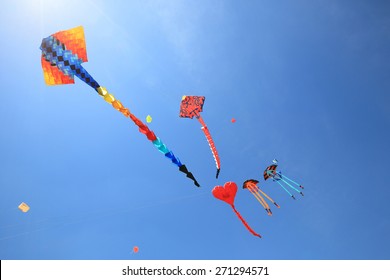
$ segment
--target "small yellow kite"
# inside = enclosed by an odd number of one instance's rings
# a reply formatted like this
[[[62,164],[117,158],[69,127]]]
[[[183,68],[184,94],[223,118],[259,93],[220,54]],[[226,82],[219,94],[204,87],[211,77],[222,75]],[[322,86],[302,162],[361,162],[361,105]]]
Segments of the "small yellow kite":
[[[31,209],[30,208],[26,203],[22,202],[18,207],[22,212],[27,212]]]

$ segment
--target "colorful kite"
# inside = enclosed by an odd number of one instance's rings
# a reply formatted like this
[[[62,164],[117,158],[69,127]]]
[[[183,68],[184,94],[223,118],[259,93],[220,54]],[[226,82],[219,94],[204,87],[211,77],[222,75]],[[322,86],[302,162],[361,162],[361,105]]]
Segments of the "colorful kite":
[[[199,113],[202,112],[203,106],[205,100],[205,96],[183,96],[180,107],[180,112],[179,116],[183,118],[191,118],[191,119],[195,116],[202,125],[202,129],[205,135],[213,155],[216,164],[217,170],[216,177],[217,179],[220,171],[220,159],[213,140],[210,133],[208,128]]]
[[[81,26],[65,31],[61,31],[43,39],[40,48],[42,51],[41,61],[46,85],[74,84],[74,76],[76,76],[93,88],[107,102],[126,117],[128,117],[139,127],[139,131],[145,135],[154,145],[154,146],[176,165],[178,166],[180,171],[186,174],[187,177],[193,180],[195,185],[199,187],[198,183],[191,172],[188,171],[186,167],[165,145],[149,128],[131,113],[129,109],[124,107],[120,101],[118,100],[103,87],[98,84],[86,70],[82,67],[81,63],[86,62],[87,58],[86,47],[83,28]]]
[[[27,203],[22,202],[18,207],[18,209],[25,213],[29,211],[30,209],[29,205],[25,204]]]
[[[214,197],[223,201],[229,204],[238,217],[248,230],[254,235],[261,238],[261,236],[252,229],[250,227],[240,214],[236,209],[234,205],[234,201],[237,191],[237,185],[233,182],[226,182],[223,187],[221,186],[216,186],[212,191],[212,193]]]
[[[272,214],[272,212],[268,204],[265,200],[261,195],[261,194],[267,198],[270,201],[278,208],[280,208],[280,206],[275,202],[257,186],[257,183],[259,183],[259,181],[252,179],[248,179],[250,180],[246,180],[243,184],[243,189],[248,189],[254,196],[264,208],[266,210],[267,214],[271,216]]]
[[[296,182],[292,180],[283,174],[283,176],[281,171],[276,171],[277,166],[277,160],[273,160],[273,164],[267,167],[263,174],[264,176],[264,180],[269,180],[267,179],[272,178],[274,182],[276,182],[294,199],[296,199],[282,183],[283,183],[302,195],[303,196],[304,196],[303,192],[299,190],[292,185],[293,184],[297,186],[302,189],[304,189],[304,187]]]
[[[149,123],[153,122],[152,121],[152,118],[149,114],[146,118],[146,122]]]

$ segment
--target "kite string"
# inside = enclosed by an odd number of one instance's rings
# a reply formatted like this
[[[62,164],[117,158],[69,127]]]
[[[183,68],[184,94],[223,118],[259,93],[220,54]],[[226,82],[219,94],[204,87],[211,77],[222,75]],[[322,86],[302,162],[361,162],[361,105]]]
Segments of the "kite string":
[[[261,235],[255,232],[247,223],[237,210],[236,210],[234,205],[232,203],[231,205],[232,209],[233,209],[237,216],[248,230],[254,235],[261,238]]]

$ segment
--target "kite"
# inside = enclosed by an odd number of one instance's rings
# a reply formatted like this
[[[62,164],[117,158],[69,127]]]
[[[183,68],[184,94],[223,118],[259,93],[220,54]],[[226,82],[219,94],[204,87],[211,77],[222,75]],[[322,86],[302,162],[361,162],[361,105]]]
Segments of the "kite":
[[[139,251],[139,247],[138,246],[134,246],[133,249],[133,253],[138,253]]]
[[[235,123],[236,121],[233,117],[231,120],[232,123]]]
[[[153,145],[178,167],[181,172],[185,173],[187,177],[194,181],[194,184],[199,187],[200,186],[193,175],[187,168],[166,146],[149,128],[131,113],[129,109],[124,107],[120,101],[115,99],[113,95],[109,93],[105,87],[100,86],[96,80],[80,65],[87,60],[86,46],[83,27],[80,26],[75,28],[53,34],[48,37],[43,39],[40,48],[42,51],[41,62],[45,81],[47,85],[74,84],[74,76],[76,76],[90,86],[107,102],[126,117],[130,118],[139,129],[153,144]]]
[[[22,202],[18,207],[18,209],[25,213],[29,211],[30,209],[29,205],[25,204],[27,203]]]
[[[273,164],[267,167],[265,171],[264,172],[264,180],[269,180],[267,179],[272,178],[274,182],[276,182],[294,199],[296,199],[282,183],[283,183],[302,195],[303,196],[304,196],[303,192],[299,190],[292,185],[293,184],[297,186],[302,189],[304,189],[304,187],[286,176],[280,171],[276,171],[278,161],[277,160],[273,160]]]
[[[149,114],[146,118],[146,122],[149,123],[153,122],[152,121],[152,118]]]
[[[233,210],[244,225],[253,235],[261,238],[261,236],[252,229],[250,227],[240,214],[236,209],[234,205],[234,201],[236,194],[238,188],[237,187],[236,183],[232,182],[226,182],[223,187],[221,186],[215,186],[213,190],[212,189],[212,193],[214,197],[223,201],[227,203],[231,206]]]
[[[202,125],[202,129],[205,135],[213,155],[216,164],[217,170],[216,177],[217,179],[220,171],[220,159],[213,140],[210,133],[208,128],[200,115],[203,109],[203,105],[205,100],[205,96],[183,96],[180,107],[180,112],[179,116],[183,118],[191,118],[191,119],[195,116]]]
[[[243,184],[243,189],[248,189],[254,196],[264,208],[269,216],[273,215],[272,214],[272,212],[268,204],[265,200],[261,195],[261,194],[267,198],[270,201],[278,208],[280,208],[280,206],[274,201],[257,186],[257,183],[259,183],[259,181],[252,179],[248,179],[250,180],[246,180]]]

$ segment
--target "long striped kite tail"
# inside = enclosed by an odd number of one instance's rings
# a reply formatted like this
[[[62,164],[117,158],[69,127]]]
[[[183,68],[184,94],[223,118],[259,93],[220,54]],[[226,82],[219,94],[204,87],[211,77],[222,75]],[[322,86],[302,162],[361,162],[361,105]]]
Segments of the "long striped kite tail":
[[[202,129],[206,137],[208,143],[213,155],[217,169],[216,178],[218,178],[220,171],[220,159],[214,142],[207,126],[200,115],[198,115],[197,118],[202,125]]]

